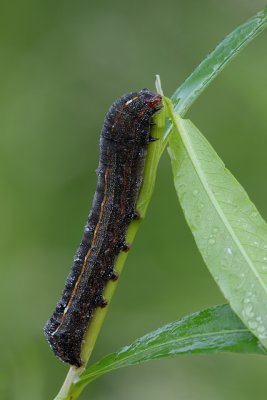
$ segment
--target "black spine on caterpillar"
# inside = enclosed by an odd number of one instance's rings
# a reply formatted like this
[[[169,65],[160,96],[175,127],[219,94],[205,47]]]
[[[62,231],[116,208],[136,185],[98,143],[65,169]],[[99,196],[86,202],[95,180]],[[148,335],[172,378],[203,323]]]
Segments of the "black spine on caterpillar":
[[[95,193],[91,210],[84,231],[82,240],[74,258],[73,264],[65,285],[62,296],[56,307],[54,312],[44,327],[45,335],[53,351],[61,360],[77,367],[82,366],[81,353],[82,343],[88,326],[96,308],[105,306],[106,302],[102,295],[108,279],[118,279],[114,267],[116,258],[119,252],[129,249],[125,241],[127,226],[138,215],[135,210],[135,206],[142,182],[144,167],[148,144],[153,140],[150,135],[153,115],[162,107],[162,100],[160,95],[151,92],[146,89],[124,95],[112,104],[105,118],[100,140],[100,160],[97,173],[98,177],[97,189]]]

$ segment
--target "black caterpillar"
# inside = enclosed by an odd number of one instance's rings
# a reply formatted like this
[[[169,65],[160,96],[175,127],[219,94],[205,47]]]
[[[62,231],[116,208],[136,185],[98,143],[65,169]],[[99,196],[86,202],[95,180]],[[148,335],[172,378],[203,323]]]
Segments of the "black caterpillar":
[[[155,140],[150,135],[153,115],[162,107],[162,99],[160,95],[150,92],[147,88],[138,92],[130,93],[123,96],[114,102],[105,117],[100,140],[100,160],[97,173],[98,177],[97,189],[95,193],[91,210],[84,231],[82,240],[74,258],[74,262],[66,282],[61,299],[56,306],[55,311],[47,322],[44,329],[45,335],[53,351],[61,360],[77,367],[82,366],[81,349],[86,330],[97,307],[104,307],[107,303],[103,296],[103,292],[107,281],[119,278],[113,267],[117,256],[121,251],[126,251],[129,247],[125,240],[127,227],[133,219],[138,218],[135,206],[143,178],[144,165],[149,142]]]

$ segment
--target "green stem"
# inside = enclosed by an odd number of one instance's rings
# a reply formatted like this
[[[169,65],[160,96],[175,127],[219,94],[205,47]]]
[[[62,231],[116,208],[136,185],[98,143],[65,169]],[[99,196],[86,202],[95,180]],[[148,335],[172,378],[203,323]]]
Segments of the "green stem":
[[[110,305],[112,298],[117,286],[118,282],[110,281],[106,286],[103,293],[108,305],[104,308],[97,308],[86,333],[84,343],[82,347],[81,357],[83,361],[83,365],[81,368],[71,367],[64,382],[60,391],[54,400],[73,400],[77,399],[80,393],[74,387],[73,383],[78,380],[80,375],[85,368],[90,358],[105,317]],[[162,153],[162,148],[161,139],[150,144],[146,159],[143,182],[139,196],[137,201],[136,208],[140,215],[140,219],[132,222],[127,229],[126,238],[127,243],[133,244],[132,243],[142,220],[145,216],[148,205],[151,198],[154,187],[156,177],[156,173],[159,160]],[[153,137],[162,138],[165,124],[165,114],[163,110],[155,116],[154,120],[156,124],[151,133]],[[129,253],[121,252],[117,258],[115,265],[115,270],[121,275],[125,261]]]

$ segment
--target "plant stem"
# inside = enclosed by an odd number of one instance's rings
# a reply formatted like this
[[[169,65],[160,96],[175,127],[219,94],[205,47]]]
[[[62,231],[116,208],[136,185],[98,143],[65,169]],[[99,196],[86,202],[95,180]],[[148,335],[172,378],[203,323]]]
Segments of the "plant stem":
[[[79,368],[71,367],[70,367],[69,371],[61,388],[58,394],[55,399],[56,400],[61,400],[68,399],[68,394],[71,386],[84,370],[84,367]]]
[[[103,294],[107,302],[107,306],[104,308],[97,308],[86,333],[81,353],[81,358],[83,362],[83,366],[79,368],[71,367],[63,384],[55,400],[76,400],[80,393],[81,392],[74,389],[72,384],[79,379],[80,374],[83,372],[90,358],[105,317],[111,302],[111,300],[116,289],[118,282],[109,281],[106,286]],[[127,229],[126,238],[126,242],[130,244],[132,243],[142,220],[145,216],[148,205],[151,198],[155,182],[157,167],[162,151],[162,144],[160,140],[154,142],[149,147],[146,159],[143,182],[136,206],[136,209],[140,215],[140,219],[132,222]],[[163,109],[159,114],[155,116],[154,120],[156,124],[151,133],[153,137],[162,138],[165,124],[165,114]],[[121,252],[117,258],[115,265],[115,270],[121,275],[125,261],[129,253]]]

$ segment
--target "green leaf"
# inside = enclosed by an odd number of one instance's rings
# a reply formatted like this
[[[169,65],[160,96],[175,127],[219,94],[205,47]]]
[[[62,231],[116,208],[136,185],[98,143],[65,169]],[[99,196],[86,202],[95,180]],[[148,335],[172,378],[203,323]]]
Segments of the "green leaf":
[[[232,308],[263,345],[267,348],[267,225],[241,186],[226,168],[214,150],[191,121],[182,119],[173,113],[173,122],[180,135],[174,130],[170,137],[170,147],[169,152],[172,162],[175,187],[187,221],[206,264]]]
[[[225,37],[217,46],[197,67],[192,73],[173,94],[171,98],[175,111],[183,117],[195,101],[208,86],[231,61],[258,35],[267,27],[267,6],[254,16],[249,19],[243,24],[239,26],[232,32]],[[164,140],[162,144],[162,153],[166,145],[167,141],[166,139],[172,130],[172,124],[167,123],[164,136]]]
[[[201,63],[176,91],[171,98],[173,104],[176,111],[182,116],[186,113],[193,103],[205,89],[217,76],[230,61],[260,33],[267,27],[267,5],[264,9],[238,27],[228,35],[225,38]]]
[[[228,305],[219,305],[193,314],[182,319],[166,325],[159,329],[144,336],[117,352],[107,356],[86,370],[72,388],[72,393],[74,394],[81,391],[89,382],[106,373],[116,369],[141,363],[152,360],[186,354],[203,353],[231,352],[265,354],[261,345],[233,312]]]

